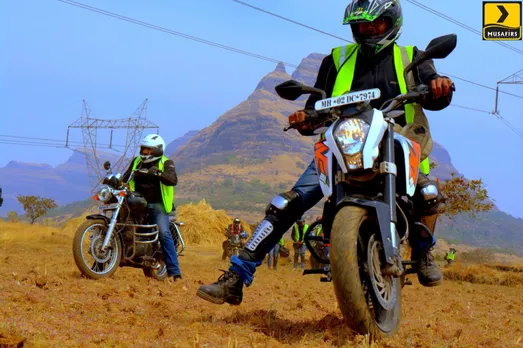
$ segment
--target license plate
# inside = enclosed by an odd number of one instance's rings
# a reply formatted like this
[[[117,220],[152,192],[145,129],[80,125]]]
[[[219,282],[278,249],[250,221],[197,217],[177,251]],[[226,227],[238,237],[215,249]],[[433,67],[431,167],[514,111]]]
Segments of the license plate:
[[[342,106],[342,105],[346,105],[353,104],[370,100],[380,99],[381,95],[381,91],[377,88],[348,93],[337,97],[329,98],[317,101],[315,104],[315,110],[319,110]]]
[[[114,209],[118,208],[119,204],[120,203],[113,203],[115,204],[102,205],[97,208],[100,210],[107,210]]]

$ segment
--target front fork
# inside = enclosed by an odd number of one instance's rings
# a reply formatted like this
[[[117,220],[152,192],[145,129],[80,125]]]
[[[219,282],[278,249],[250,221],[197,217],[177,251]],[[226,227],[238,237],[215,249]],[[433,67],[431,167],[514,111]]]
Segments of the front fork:
[[[114,229],[116,225],[118,216],[123,202],[124,197],[118,196],[117,195],[118,202],[118,206],[113,213],[108,227],[104,241],[101,248],[102,252],[106,251],[109,245],[113,235]]]
[[[384,144],[384,155],[383,162],[380,163],[380,173],[384,174],[384,202],[388,205],[390,217],[390,239],[393,249],[393,256],[388,256],[387,263],[386,272],[396,275],[403,272],[400,254],[400,239],[396,227],[397,221],[396,198],[396,185],[397,167],[395,163],[394,130],[394,125],[395,123],[393,118],[387,117],[386,119],[387,125],[387,132]]]

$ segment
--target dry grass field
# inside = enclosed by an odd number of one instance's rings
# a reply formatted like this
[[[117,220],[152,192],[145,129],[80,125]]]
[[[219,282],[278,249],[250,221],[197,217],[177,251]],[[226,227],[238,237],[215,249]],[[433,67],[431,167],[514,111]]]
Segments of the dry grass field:
[[[145,278],[140,269],[120,268],[111,278],[97,281],[82,278],[73,261],[71,244],[76,220],[72,220],[63,229],[36,225],[0,223],[0,347],[51,347],[77,346],[82,347],[317,347],[368,346],[399,347],[514,347],[523,345],[523,272],[518,267],[490,267],[478,265],[457,265],[445,268],[446,281],[441,287],[423,288],[412,278],[414,285],[404,287],[402,329],[395,337],[372,343],[363,336],[355,335],[346,328],[336,304],[332,284],[318,282],[319,276],[305,276],[293,271],[288,259],[282,260],[278,271],[267,270],[265,263],[259,269],[254,284],[244,292],[244,302],[238,307],[211,305],[194,295],[200,283],[214,281],[227,264],[221,261],[219,245],[223,228],[230,220],[219,212],[212,213],[219,222],[214,225],[206,221],[211,214],[204,205],[181,210],[181,218],[188,223],[182,232],[190,242],[180,261],[184,279],[180,282],[160,282]],[[205,216],[197,216],[197,210],[202,210]]]

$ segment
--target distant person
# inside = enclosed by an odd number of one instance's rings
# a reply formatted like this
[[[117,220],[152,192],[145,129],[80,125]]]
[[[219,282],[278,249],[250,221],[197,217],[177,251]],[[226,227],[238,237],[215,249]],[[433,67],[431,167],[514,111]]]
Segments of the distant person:
[[[123,176],[123,182],[127,181],[133,170],[140,169],[148,169],[147,174],[142,174],[137,171],[133,179],[129,183],[131,190],[141,194],[147,202],[148,214],[158,226],[160,242],[168,275],[175,281],[182,278],[177,255],[169,224],[169,218],[168,214],[172,211],[174,200],[174,187],[178,183],[174,162],[164,155],[165,143],[161,136],[155,134],[151,134],[144,137],[140,144],[140,154],[132,160],[127,170]]]
[[[232,224],[229,225],[226,230],[225,237],[227,238],[222,244],[222,250],[223,248],[222,256],[222,260],[226,259],[228,255],[228,249],[231,242],[231,238],[237,235],[240,240],[240,247],[243,247],[248,236],[247,232],[245,231],[240,219],[235,217]]]
[[[302,217],[292,226],[292,234],[291,234],[293,242],[294,256],[294,260],[293,271],[297,270],[298,264],[298,258],[301,262],[301,270],[303,271],[305,267],[305,263],[306,245],[304,244],[304,240],[305,234],[308,228],[308,226],[305,222],[304,218]]]
[[[2,190],[0,187],[0,208],[2,206],[3,202],[2,194]]]
[[[268,254],[268,259],[267,264],[269,269],[277,270],[277,266],[279,255],[280,247],[284,246],[285,242],[283,236],[275,246]]]
[[[447,252],[445,256],[445,260],[446,260],[448,265],[452,264],[454,262],[456,253],[457,252],[455,248],[450,248],[448,252]]]

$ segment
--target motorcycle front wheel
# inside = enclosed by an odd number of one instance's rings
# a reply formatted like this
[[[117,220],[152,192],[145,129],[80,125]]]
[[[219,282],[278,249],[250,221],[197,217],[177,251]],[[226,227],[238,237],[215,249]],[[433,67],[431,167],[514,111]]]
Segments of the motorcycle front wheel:
[[[73,240],[73,255],[76,265],[83,275],[91,279],[97,279],[106,278],[112,275],[117,269],[120,263],[122,256],[122,245],[120,239],[114,232],[107,251],[102,251],[101,249],[107,230],[107,226],[103,220],[88,220],[78,227]]]
[[[333,285],[340,309],[349,328],[363,335],[369,334],[373,340],[392,336],[399,330],[401,314],[401,285],[399,279],[383,275],[381,269],[384,264],[384,259],[381,242],[379,238],[379,229],[376,218],[366,209],[354,206],[345,206],[340,209],[335,217],[331,232],[331,248],[330,259]]]

